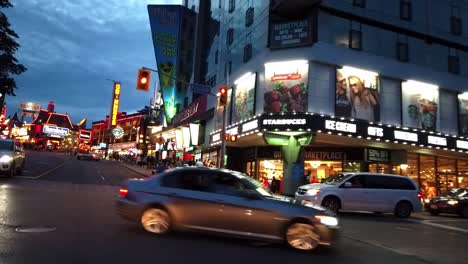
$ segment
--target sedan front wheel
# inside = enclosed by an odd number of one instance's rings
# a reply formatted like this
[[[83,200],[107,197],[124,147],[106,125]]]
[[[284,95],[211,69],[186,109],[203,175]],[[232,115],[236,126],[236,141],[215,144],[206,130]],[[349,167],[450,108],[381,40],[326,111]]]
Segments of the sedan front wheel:
[[[289,245],[294,248],[300,250],[307,251],[311,251],[315,249],[319,244],[320,238],[318,234],[317,234],[313,225],[305,223],[293,223],[287,228],[286,235],[286,240]]]
[[[169,232],[171,223],[169,214],[164,210],[163,209],[155,208],[151,208],[149,209],[148,209],[142,214],[141,219],[141,223],[144,229],[149,232],[157,234],[164,234]]]

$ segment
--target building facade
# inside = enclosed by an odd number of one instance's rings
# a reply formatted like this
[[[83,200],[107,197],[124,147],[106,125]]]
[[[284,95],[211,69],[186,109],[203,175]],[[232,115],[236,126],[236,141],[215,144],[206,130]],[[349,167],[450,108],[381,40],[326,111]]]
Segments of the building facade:
[[[283,180],[283,193],[291,195],[300,184],[321,179],[335,173],[346,171],[363,171],[401,174],[414,178],[428,197],[455,187],[466,187],[468,182],[468,19],[462,14],[468,14],[468,4],[463,1],[420,0],[384,1],[333,0],[313,1],[300,0],[286,1],[277,0],[267,1],[214,0],[201,6],[198,1],[185,1],[186,7],[219,23],[219,27],[213,28],[215,34],[209,43],[205,82],[213,87],[212,93],[216,93],[219,86],[228,84],[231,89],[227,123],[227,133],[240,135],[238,141],[228,143],[227,160],[228,168],[243,171],[260,180],[277,177]],[[209,97],[208,106],[216,109],[215,116],[205,124],[207,131],[213,131],[206,140],[206,148],[210,155],[219,155],[222,108],[218,107],[216,97]]]

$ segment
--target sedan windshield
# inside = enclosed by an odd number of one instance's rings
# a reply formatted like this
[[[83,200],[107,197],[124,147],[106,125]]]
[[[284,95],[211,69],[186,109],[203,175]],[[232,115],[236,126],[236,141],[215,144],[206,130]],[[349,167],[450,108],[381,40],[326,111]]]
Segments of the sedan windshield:
[[[267,197],[273,196],[271,192],[263,188],[262,184],[254,179],[246,175],[240,173],[236,173],[235,176],[246,182],[253,187],[254,187],[257,192],[264,196],[268,196]]]
[[[336,175],[332,175],[325,179],[322,183],[332,185],[334,185],[341,182],[342,180],[348,176],[349,175],[341,174],[334,174]]]
[[[9,141],[0,141],[0,150],[13,150],[13,142]]]

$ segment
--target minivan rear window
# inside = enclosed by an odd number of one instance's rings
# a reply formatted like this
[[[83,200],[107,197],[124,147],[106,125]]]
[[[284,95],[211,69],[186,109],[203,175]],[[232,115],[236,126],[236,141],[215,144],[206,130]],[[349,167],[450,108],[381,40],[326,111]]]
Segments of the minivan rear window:
[[[346,174],[334,174],[325,179],[322,183],[325,184],[334,185],[343,181],[348,175]]]
[[[411,190],[415,190],[416,188],[412,182],[408,179],[398,177],[394,177],[381,175],[367,175],[367,188],[376,189],[390,189]]]

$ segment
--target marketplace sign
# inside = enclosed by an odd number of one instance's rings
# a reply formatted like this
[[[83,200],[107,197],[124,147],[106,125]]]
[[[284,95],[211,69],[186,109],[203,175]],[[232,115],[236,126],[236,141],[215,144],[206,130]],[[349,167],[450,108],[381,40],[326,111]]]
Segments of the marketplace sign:
[[[69,130],[68,128],[45,125],[43,127],[43,133],[48,134],[46,135],[53,136],[64,137],[69,135]]]
[[[117,123],[117,118],[119,107],[119,102],[121,90],[121,86],[120,83],[115,83],[114,85],[113,94],[113,98],[111,106],[111,126],[115,126]]]
[[[184,89],[177,89],[177,73],[179,53],[179,31],[181,27],[181,17],[183,17],[183,6],[169,5],[148,5],[148,10],[155,54],[156,58],[160,84],[162,91],[166,120],[169,125],[172,121],[172,119],[177,113],[177,109],[184,105],[184,100],[186,92]]]

